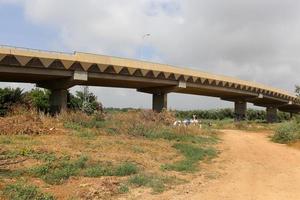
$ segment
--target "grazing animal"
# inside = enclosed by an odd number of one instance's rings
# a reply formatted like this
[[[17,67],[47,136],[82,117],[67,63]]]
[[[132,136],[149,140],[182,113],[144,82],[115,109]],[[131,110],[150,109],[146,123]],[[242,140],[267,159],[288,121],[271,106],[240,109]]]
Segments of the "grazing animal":
[[[176,120],[173,124],[173,126],[178,127],[176,126],[181,126],[182,125],[182,121],[180,120]]]
[[[196,115],[193,115],[193,119],[184,119],[183,121],[179,120],[176,120],[173,124],[173,126],[178,127],[178,126],[182,126],[182,124],[185,128],[186,127],[190,125],[192,125],[196,126],[199,125],[199,128],[202,128],[202,122],[198,120]]]

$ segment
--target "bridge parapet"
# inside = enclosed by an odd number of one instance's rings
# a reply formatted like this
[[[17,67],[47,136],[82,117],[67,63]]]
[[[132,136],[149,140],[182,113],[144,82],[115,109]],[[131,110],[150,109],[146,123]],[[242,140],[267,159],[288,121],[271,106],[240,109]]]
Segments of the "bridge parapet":
[[[70,87],[77,84],[84,85],[88,85],[116,87],[135,88],[141,91],[152,90],[163,87],[170,88],[174,87],[177,89],[168,92],[174,92],[210,96],[219,97],[226,100],[242,99],[255,104],[263,106],[267,106],[270,104],[278,105],[278,109],[293,111],[297,112],[300,111],[300,100],[295,96],[285,91],[252,82],[237,79],[225,76],[216,75],[190,69],[174,67],[173,66],[135,60],[99,55],[78,52],[70,53],[51,52],[9,47],[0,47],[0,81],[8,81],[36,83],[44,87],[49,87],[54,85],[58,88],[61,83],[61,88]],[[179,83],[186,83],[186,88],[178,88]],[[258,97],[262,94],[262,98]]]

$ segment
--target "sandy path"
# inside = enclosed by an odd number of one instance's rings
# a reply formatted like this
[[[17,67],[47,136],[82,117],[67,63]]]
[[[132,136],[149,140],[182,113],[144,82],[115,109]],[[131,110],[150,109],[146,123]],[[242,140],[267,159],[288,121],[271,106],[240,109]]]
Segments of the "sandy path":
[[[207,181],[203,181],[203,177],[197,178],[190,183],[155,197],[155,199],[193,199],[197,200],[201,199],[208,200],[284,200],[289,199],[296,200],[300,200],[300,151],[286,146],[270,142],[266,134],[260,133],[253,133],[234,130],[226,130],[222,136],[223,140],[222,146],[223,152],[214,164],[219,169],[221,173],[220,177]]]

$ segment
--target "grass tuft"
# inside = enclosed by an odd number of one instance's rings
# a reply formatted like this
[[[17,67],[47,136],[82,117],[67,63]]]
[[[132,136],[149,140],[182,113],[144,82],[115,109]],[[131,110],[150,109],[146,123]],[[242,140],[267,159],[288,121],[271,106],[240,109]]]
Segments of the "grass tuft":
[[[3,193],[6,198],[13,200],[53,200],[55,199],[52,195],[41,192],[38,187],[30,185],[26,185],[25,183],[14,183],[16,184],[11,184],[6,186],[3,190]]]
[[[126,176],[130,175],[135,174],[138,172],[138,168],[134,163],[126,162],[118,166],[117,167],[115,171],[115,175],[118,176]]]
[[[183,143],[178,143],[172,146],[179,151],[186,158],[183,160],[179,161],[172,164],[165,164],[160,167],[164,170],[172,170],[182,172],[193,172],[197,170],[197,165],[199,161],[206,159],[210,159],[216,156],[217,154],[216,150],[215,149],[211,147],[207,148],[198,147],[191,144]]]
[[[180,184],[186,181],[179,179],[178,179],[174,177],[168,177],[159,175],[147,174],[138,174],[133,176],[128,180],[128,182],[129,184],[137,187],[148,187],[152,188],[153,193],[160,193],[166,190],[167,186],[170,184]]]
[[[44,180],[46,183],[51,184],[61,184],[70,177],[74,176],[79,174],[80,170],[86,167],[87,158],[88,157],[82,156],[80,158],[74,161],[73,161],[66,159],[55,162],[49,162],[40,166],[31,169],[30,172],[33,176],[38,177]]]
[[[88,167],[84,170],[83,175],[88,177],[92,177],[111,176],[128,176],[134,174],[135,174],[138,172],[138,168],[135,163],[125,162],[115,167],[111,165],[100,165],[100,164]]]

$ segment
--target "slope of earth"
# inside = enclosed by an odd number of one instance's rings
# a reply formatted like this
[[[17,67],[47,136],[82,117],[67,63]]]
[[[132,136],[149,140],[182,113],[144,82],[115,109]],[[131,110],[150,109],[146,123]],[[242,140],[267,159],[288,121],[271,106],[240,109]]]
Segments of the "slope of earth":
[[[62,199],[70,200],[81,199],[110,199],[123,198],[128,199],[143,193],[154,196],[198,177],[199,168],[208,163],[219,154],[215,146],[218,142],[218,133],[209,128],[201,129],[197,126],[183,127],[173,127],[171,122],[175,121],[172,113],[158,113],[142,110],[144,111],[133,111],[102,114],[89,116],[83,113],[64,113],[54,118],[33,112],[22,112],[4,117],[0,119],[0,199],[41,199],[45,200]]]
[[[217,200],[269,200],[281,200],[283,199],[296,200],[300,199],[300,192],[299,188],[300,182],[300,150],[283,145],[272,143],[269,139],[267,133],[252,132],[248,132],[237,130],[223,130],[222,154],[218,158],[217,162],[215,162],[214,167],[210,166],[211,171],[220,174],[218,178],[213,178],[207,183],[203,182],[203,177],[196,178],[189,184],[178,186],[175,190],[168,191],[163,194],[155,197],[157,199],[194,199]],[[153,197],[145,198],[143,199],[153,199]]]

